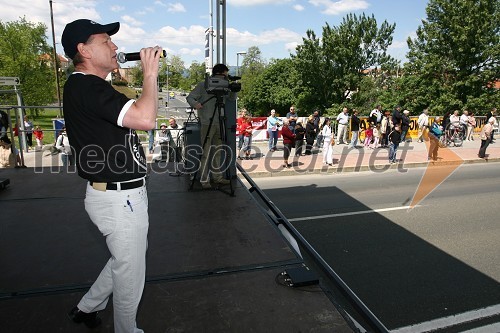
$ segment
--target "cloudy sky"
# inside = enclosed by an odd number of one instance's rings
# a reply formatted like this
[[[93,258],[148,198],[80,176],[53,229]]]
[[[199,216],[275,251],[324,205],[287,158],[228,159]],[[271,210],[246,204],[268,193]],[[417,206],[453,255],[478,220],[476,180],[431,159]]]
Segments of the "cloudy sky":
[[[236,53],[247,50],[250,46],[258,46],[266,60],[273,58],[285,58],[294,52],[295,46],[301,42],[308,29],[312,29],[319,37],[326,22],[331,26],[339,25],[345,15],[349,13],[374,15],[379,25],[385,20],[396,25],[393,44],[389,50],[392,55],[404,62],[407,49],[406,40],[409,36],[413,37],[425,14],[427,0],[236,0],[227,0],[227,64],[236,66],[237,58]],[[63,54],[60,40],[65,24],[79,18],[88,18],[104,24],[119,21],[121,25],[120,31],[112,38],[121,52],[134,52],[145,46],[161,45],[170,54],[180,56],[188,68],[192,61],[204,62],[204,46],[205,32],[210,24],[210,8],[211,0],[120,0],[56,0],[52,0],[57,52]],[[46,23],[48,42],[52,46],[52,37],[49,0],[0,0],[0,18],[2,22],[14,21],[24,16],[28,21]],[[239,62],[243,61],[240,55]]]

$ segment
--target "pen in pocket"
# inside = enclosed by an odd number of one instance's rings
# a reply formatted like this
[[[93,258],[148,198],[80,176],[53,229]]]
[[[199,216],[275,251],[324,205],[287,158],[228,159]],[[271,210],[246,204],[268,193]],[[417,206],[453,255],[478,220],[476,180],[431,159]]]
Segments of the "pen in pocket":
[[[127,205],[130,207],[131,211],[132,213],[133,211],[133,209],[130,201],[128,199],[127,201]]]

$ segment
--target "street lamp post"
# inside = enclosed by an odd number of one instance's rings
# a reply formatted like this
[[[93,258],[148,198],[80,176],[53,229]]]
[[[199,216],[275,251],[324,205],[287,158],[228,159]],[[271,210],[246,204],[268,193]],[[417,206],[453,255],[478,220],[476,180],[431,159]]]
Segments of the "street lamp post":
[[[167,99],[168,101],[169,91],[169,66],[170,65],[166,64],[167,69],[166,74],[166,81],[167,95]]]
[[[242,55],[246,55],[247,53],[248,52],[240,51],[242,52],[237,52],[237,71],[236,75],[239,76],[240,72],[239,74],[239,56]]]
[[[239,74],[239,56],[242,55],[246,55],[247,52],[241,51],[242,52],[237,52],[237,71],[236,76],[239,76],[240,72]],[[238,96],[236,99],[236,109],[238,112]]]
[[[166,99],[167,97],[166,111],[166,115],[167,115],[169,108],[168,103],[170,102],[170,98],[169,75],[169,65],[167,62],[166,65],[167,69],[166,74],[166,82],[167,94]]]
[[[59,72],[58,67],[56,46],[55,37],[54,26],[53,11],[52,0],[49,1],[50,8],[51,26],[52,30],[53,48],[53,54],[54,70],[56,78],[56,87],[58,102],[59,107],[61,107],[61,98],[60,87]],[[59,111],[59,116],[62,117],[63,113],[62,108],[60,108]]]

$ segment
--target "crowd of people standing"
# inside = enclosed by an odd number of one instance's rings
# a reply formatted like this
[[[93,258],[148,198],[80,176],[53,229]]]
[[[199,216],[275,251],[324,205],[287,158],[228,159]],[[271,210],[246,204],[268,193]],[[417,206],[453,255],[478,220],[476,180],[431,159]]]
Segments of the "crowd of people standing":
[[[267,127],[268,147],[270,152],[276,152],[279,132],[283,139],[283,167],[288,168],[292,165],[288,162],[291,152],[295,147],[295,156],[311,155],[314,148],[319,148],[322,152],[324,165],[333,165],[333,145],[338,144],[348,144],[348,149],[357,149],[364,148],[369,149],[388,148],[388,163],[397,163],[396,154],[400,144],[411,140],[408,134],[411,126],[410,111],[398,105],[392,110],[383,110],[381,105],[377,105],[374,109],[370,111],[364,131],[364,139],[360,142],[360,135],[362,123],[357,109],[350,110],[346,107],[334,118],[326,117],[321,120],[319,110],[308,116],[304,125],[299,120],[296,109],[292,104],[289,111],[283,119],[277,116],[276,110],[272,109],[267,119]],[[418,131],[417,144],[429,140],[428,160],[436,161],[438,157],[439,141],[442,135],[458,126],[464,129],[464,141],[474,141],[474,129],[477,123],[475,115],[465,109],[460,116],[458,111],[441,116],[431,117],[426,107],[419,116],[417,122]],[[245,153],[244,158],[239,153],[239,159],[251,159],[251,140],[252,134],[251,117],[247,110],[242,110],[238,119],[239,143],[239,151]],[[486,123],[481,132],[481,149],[478,156],[484,157],[487,146],[494,142],[493,137],[495,130],[499,126],[496,117],[496,107],[486,117]],[[350,130],[351,136],[350,142],[348,138]]]

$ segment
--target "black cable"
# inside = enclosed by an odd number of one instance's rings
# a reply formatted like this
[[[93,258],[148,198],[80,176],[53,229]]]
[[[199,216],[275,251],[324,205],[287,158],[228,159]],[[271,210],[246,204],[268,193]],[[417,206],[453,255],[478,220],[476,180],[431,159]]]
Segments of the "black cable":
[[[276,275],[275,280],[277,284],[285,287],[292,288],[295,290],[306,292],[319,292],[323,293],[324,292],[322,288],[318,285],[306,286],[295,287],[294,288],[293,283],[286,272],[287,271],[283,271]]]

